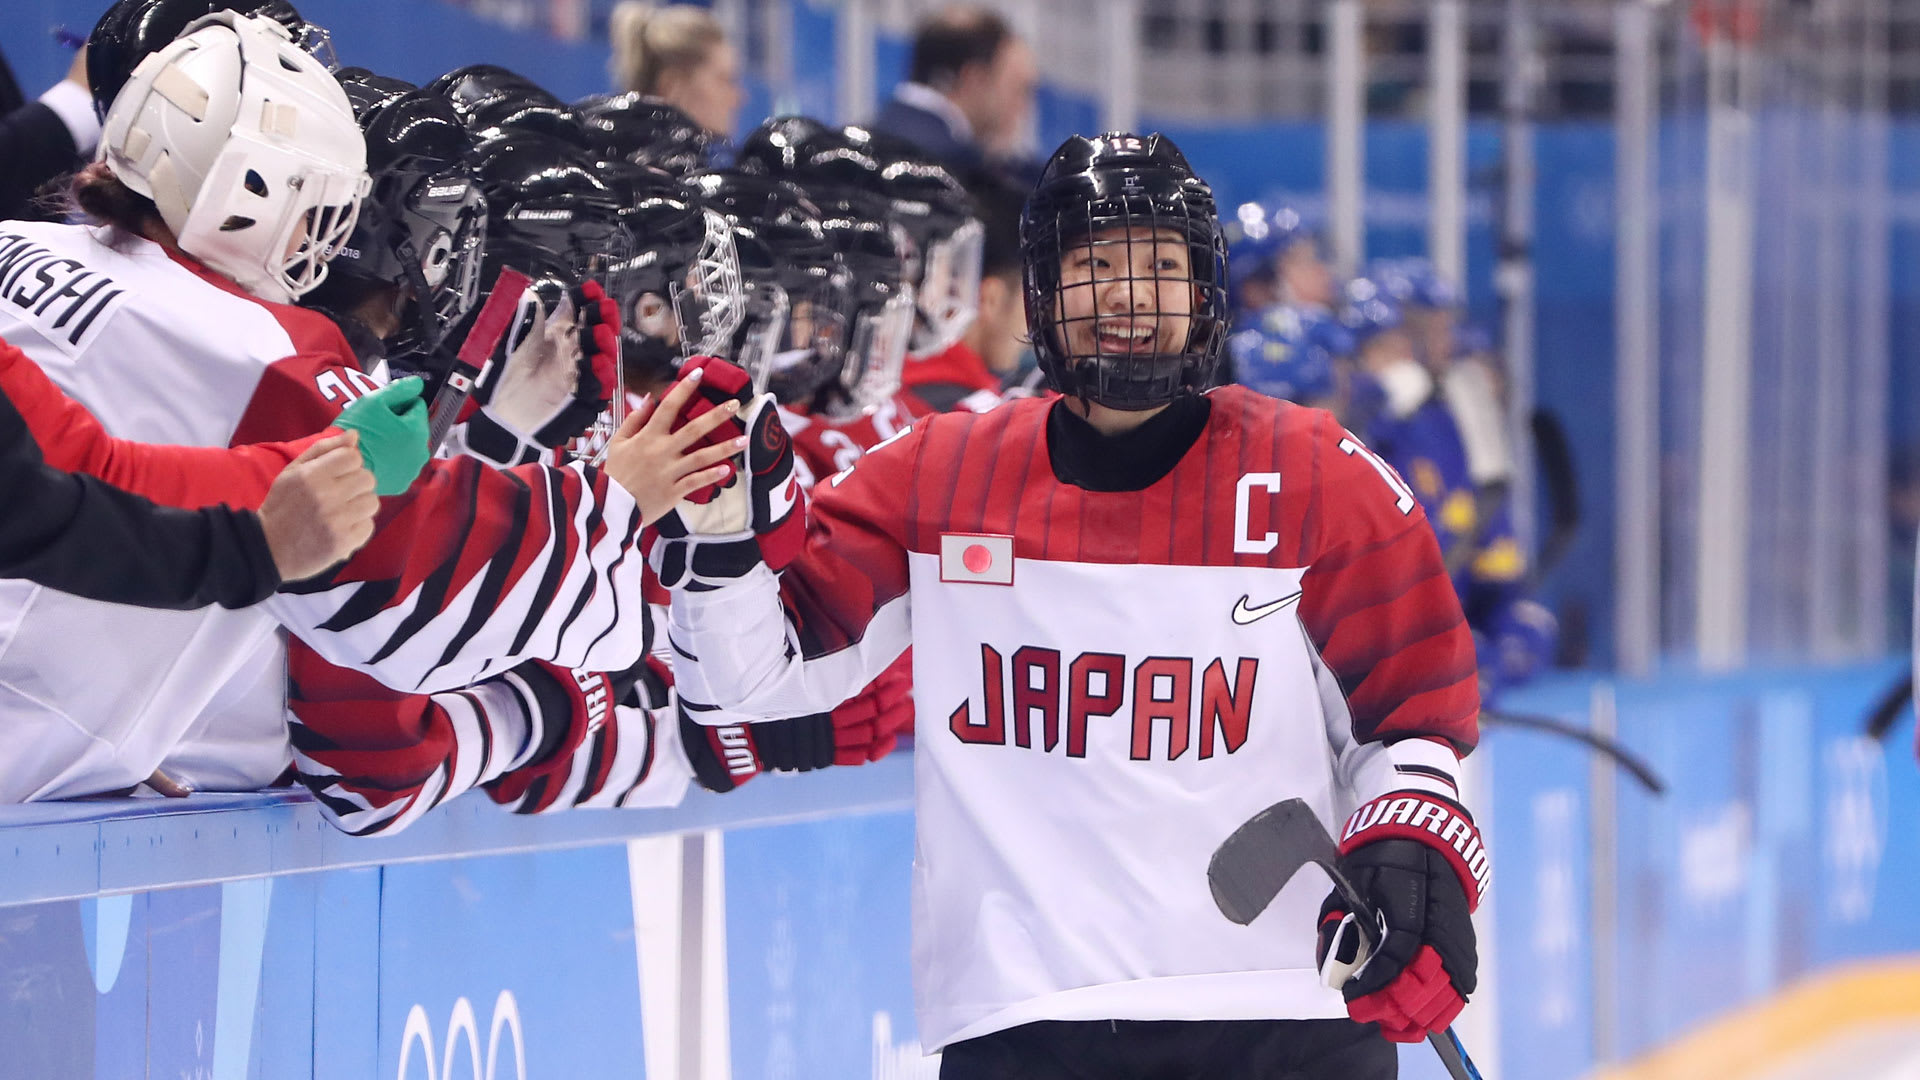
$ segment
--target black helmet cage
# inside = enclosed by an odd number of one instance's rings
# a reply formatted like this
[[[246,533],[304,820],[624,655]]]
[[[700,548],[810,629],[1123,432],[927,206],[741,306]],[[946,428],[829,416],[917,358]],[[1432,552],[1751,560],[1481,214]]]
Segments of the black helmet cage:
[[[1164,136],[1111,133],[1092,139],[1075,136],[1054,153],[1020,220],[1026,304],[1031,339],[1040,367],[1055,390],[1115,409],[1134,411],[1154,408],[1207,386],[1224,345],[1228,312],[1224,239],[1210,188],[1195,176],[1178,150]],[[1124,283],[1133,297],[1156,296],[1170,277],[1158,273],[1146,278],[1134,276],[1132,248],[1170,234],[1186,246],[1188,267],[1183,279],[1192,295],[1189,312],[1164,312],[1132,306],[1125,312],[1097,311],[1108,289]],[[1129,325],[1144,319],[1156,327],[1168,316],[1190,320],[1184,348],[1174,352],[1072,351],[1070,325],[1124,318]],[[1125,248],[1121,276],[1096,276],[1088,283],[1062,286],[1062,268],[1068,258],[1084,251],[1091,267],[1103,246]],[[1063,312],[1065,288],[1090,288],[1095,313],[1069,319]]]

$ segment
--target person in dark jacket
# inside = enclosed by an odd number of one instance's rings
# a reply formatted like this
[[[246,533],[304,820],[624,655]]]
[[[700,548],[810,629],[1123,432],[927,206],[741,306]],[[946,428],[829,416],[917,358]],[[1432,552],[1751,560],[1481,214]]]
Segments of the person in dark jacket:
[[[1005,163],[1020,155],[1019,141],[1033,112],[1038,74],[1032,51],[997,13],[981,8],[957,5],[934,14],[919,24],[913,42],[908,81],[900,85],[870,125],[872,130],[908,141],[951,170],[967,174],[989,163]],[[1015,172],[1039,171],[1029,162],[1016,164]]]
[[[257,512],[220,504],[197,509],[167,507],[95,477],[49,467],[35,428],[6,394],[0,392],[0,507],[0,578],[19,578],[89,599],[164,609],[253,606],[284,583],[310,577],[343,560],[368,540],[378,508],[375,470],[413,477],[425,460],[425,409],[416,379],[359,400],[337,423],[346,431],[310,442],[274,477]],[[224,461],[242,478],[260,463],[243,457],[250,450],[282,452],[281,446],[220,450],[186,447],[150,447],[118,442],[109,454],[92,456],[66,444],[58,447],[62,458],[114,459],[125,475],[151,477],[153,490],[176,497],[184,487],[167,474],[194,471],[218,475]],[[139,464],[129,467],[123,460],[138,450]],[[70,440],[79,428],[68,425],[60,436]]]
[[[100,129],[85,79],[85,49],[77,55],[68,77],[31,101],[23,95],[4,56],[0,54],[0,220],[45,217],[35,209],[34,196],[45,183],[73,170],[95,149]]]

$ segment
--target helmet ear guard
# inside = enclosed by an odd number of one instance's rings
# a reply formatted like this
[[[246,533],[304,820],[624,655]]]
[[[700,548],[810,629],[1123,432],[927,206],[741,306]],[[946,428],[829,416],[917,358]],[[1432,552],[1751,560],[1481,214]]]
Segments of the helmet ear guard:
[[[485,201],[465,160],[473,143],[445,99],[404,82],[352,67],[336,73],[365,135],[372,186],[353,232],[336,252],[329,272],[343,291],[328,287],[312,300],[346,310],[367,290],[399,290],[393,305],[401,324],[385,341],[388,359],[402,362],[431,352],[478,299],[487,216]]]
[[[1021,218],[1027,319],[1037,359],[1050,384],[1062,393],[1118,410],[1138,411],[1156,408],[1209,385],[1225,342],[1228,309],[1225,242],[1210,188],[1196,176],[1178,149],[1163,136],[1111,133],[1091,139],[1073,136],[1054,153]],[[1185,340],[1175,351],[1102,350],[1099,326],[1121,324],[1132,333],[1145,315],[1151,335],[1165,318],[1184,318],[1188,324]],[[1185,245],[1187,266],[1183,275],[1134,275],[1134,248],[1170,242]],[[1185,281],[1191,297],[1184,312],[1140,308],[1141,283],[1157,298],[1172,280]],[[1069,289],[1088,289],[1090,313],[1068,317],[1065,300]],[[1099,311],[1105,292],[1123,285],[1129,290],[1126,311]],[[1087,281],[1067,282],[1062,269],[1078,253]],[[1112,274],[1116,260],[1100,248],[1125,247],[1124,274]],[[1096,342],[1092,347],[1073,344],[1082,338]]]

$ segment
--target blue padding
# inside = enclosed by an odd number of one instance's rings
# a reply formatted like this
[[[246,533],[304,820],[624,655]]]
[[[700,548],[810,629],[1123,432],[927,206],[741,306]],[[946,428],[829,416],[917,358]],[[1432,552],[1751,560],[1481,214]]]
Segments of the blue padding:
[[[310,871],[618,843],[634,837],[806,820],[909,808],[912,796],[912,756],[898,753],[870,766],[794,776],[768,775],[724,797],[697,790],[672,810],[581,811],[533,817],[507,814],[483,797],[468,795],[436,810],[400,835],[352,838],[331,827],[305,791],[234,795],[197,795],[184,799],[121,799],[0,807],[0,906],[192,885]]]

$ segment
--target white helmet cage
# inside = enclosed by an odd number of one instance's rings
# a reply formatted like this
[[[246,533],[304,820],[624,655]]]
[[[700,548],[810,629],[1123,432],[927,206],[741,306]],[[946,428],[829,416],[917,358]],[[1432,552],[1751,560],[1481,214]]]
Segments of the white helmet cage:
[[[709,208],[702,211],[704,235],[684,288],[677,283],[670,289],[673,308],[682,330],[683,356],[722,355],[746,316],[744,286],[732,226],[723,215]]]
[[[180,38],[143,60],[113,102],[105,121],[99,156],[128,188],[150,199],[184,251],[260,298],[290,303],[325,280],[327,260],[352,232],[361,201],[369,191],[364,140],[344,91],[319,61],[293,43],[286,28],[272,19],[226,11],[197,19]]]

